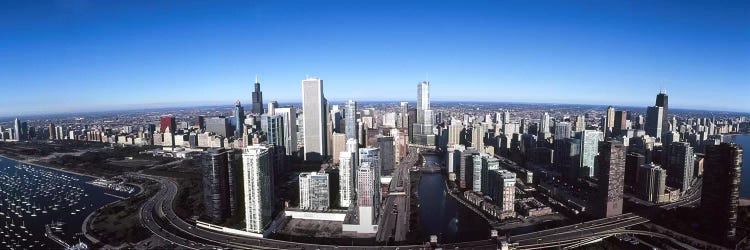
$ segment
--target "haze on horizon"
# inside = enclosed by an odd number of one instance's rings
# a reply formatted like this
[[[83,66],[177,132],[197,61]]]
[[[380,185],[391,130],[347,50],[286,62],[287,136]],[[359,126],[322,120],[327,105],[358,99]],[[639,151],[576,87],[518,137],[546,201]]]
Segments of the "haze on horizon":
[[[479,101],[649,106],[661,87],[667,88],[671,106],[678,108],[750,112],[750,1],[689,3],[677,2],[544,2],[507,2],[482,1],[460,2],[410,2],[386,1],[372,2],[294,1],[182,2],[152,1],[102,2],[81,0],[40,2],[0,2],[0,31],[8,38],[0,39],[0,83],[4,94],[0,101],[0,116],[155,107],[159,105],[231,104],[238,99],[248,105],[255,75],[259,74],[265,101],[298,102],[301,98],[300,82],[306,75],[323,78],[325,96],[332,100],[393,101],[415,101],[416,83],[430,76],[432,99],[440,101]]]

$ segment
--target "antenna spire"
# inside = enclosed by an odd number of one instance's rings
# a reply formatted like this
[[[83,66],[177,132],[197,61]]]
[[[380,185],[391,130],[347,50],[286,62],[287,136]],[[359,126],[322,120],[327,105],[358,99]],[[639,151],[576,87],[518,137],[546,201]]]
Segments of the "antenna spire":
[[[255,83],[259,83],[258,76],[256,73],[255,78]]]

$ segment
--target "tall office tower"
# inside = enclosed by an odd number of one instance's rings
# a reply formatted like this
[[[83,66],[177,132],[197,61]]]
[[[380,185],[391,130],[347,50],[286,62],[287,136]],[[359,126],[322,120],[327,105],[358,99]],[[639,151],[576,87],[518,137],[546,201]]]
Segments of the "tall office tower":
[[[623,203],[624,176],[626,147],[620,142],[612,140],[608,140],[600,143],[599,149],[597,178],[598,176],[598,194],[595,202],[593,215],[602,218],[614,216],[622,214]]]
[[[399,118],[399,122],[400,126],[397,128],[407,128],[409,127],[408,116],[408,102],[400,102],[399,112],[398,116]]]
[[[638,115],[636,118],[635,124],[635,128],[640,130],[644,130],[645,128],[645,117],[644,119],[643,115]]]
[[[204,116],[200,115],[201,116],[197,116],[195,121],[194,128],[201,130],[205,129],[205,120]]]
[[[408,133],[409,143],[414,143],[414,138],[415,134],[414,133],[414,129],[417,119],[417,113],[415,108],[410,108],[409,107],[407,116],[408,120]]]
[[[326,108],[325,99],[323,95],[323,81],[317,78],[309,78],[302,81],[303,97],[303,101],[302,106],[303,110],[304,134],[304,160],[315,161],[321,161],[325,159],[327,147]]]
[[[275,109],[274,114],[282,117],[284,125],[284,134],[286,138],[284,145],[287,155],[293,155],[297,150],[297,114],[296,108],[289,106],[288,107],[278,108]]]
[[[229,186],[229,166],[227,150],[222,148],[214,148],[202,153],[200,157],[201,163],[201,167],[203,178],[203,199],[205,210],[205,214],[210,218],[213,223],[220,223],[230,215]]]
[[[558,122],[555,126],[555,134],[554,136],[555,140],[559,140],[571,138],[572,132],[571,124],[568,122]]]
[[[176,131],[176,122],[175,117],[171,116],[162,116],[160,119],[160,133],[164,133],[168,127],[172,132]]]
[[[669,176],[667,180],[669,185],[675,187],[680,188],[683,193],[687,191],[693,178],[694,153],[692,148],[688,142],[677,142],[671,144],[668,156],[669,160],[668,161],[669,167],[667,168]]]
[[[15,118],[14,123],[14,131],[13,138],[16,140],[20,141],[22,136],[22,132],[21,123],[19,119],[17,118]]]
[[[647,114],[645,128],[647,134],[652,137],[657,138],[661,138],[663,131],[663,107],[656,106],[652,106],[647,108]]]
[[[358,141],[355,139],[347,139],[346,144],[346,151],[351,152],[355,154],[354,159],[354,164],[357,165],[360,163],[359,158],[359,148]]]
[[[486,154],[481,154],[481,162],[480,181],[481,179],[480,189],[483,194],[489,194],[491,191],[490,180],[491,176],[490,175],[490,171],[496,170],[500,169],[499,163],[499,159],[493,156]]]
[[[460,143],[461,134],[463,130],[464,129],[462,124],[458,123],[452,123],[448,128],[448,145],[456,145]]]
[[[607,107],[606,116],[605,132],[604,130],[605,133],[613,130],[615,121],[615,108],[611,106]]]
[[[639,167],[638,174],[639,178],[638,187],[638,194],[643,199],[655,203],[659,203],[665,200],[663,199],[666,187],[666,182],[667,174],[666,170],[653,163],[645,164]]]
[[[703,179],[703,186],[701,192],[701,208],[704,212],[702,214],[706,219],[706,230],[703,231],[710,234],[710,236],[730,242],[736,240],[736,230],[739,200],[739,188],[741,177],[741,172],[743,161],[743,150],[739,145],[732,143],[722,143],[719,145],[710,145],[705,148],[705,153]]]
[[[620,136],[624,134],[627,129],[627,111],[616,111],[615,114],[614,119],[614,123],[613,134],[618,135]]]
[[[638,180],[639,176],[638,172],[640,167],[646,164],[646,159],[644,155],[637,152],[628,152],[626,156],[625,173],[625,186],[636,187],[640,185]]]
[[[235,121],[235,129],[234,133],[235,139],[239,139],[243,137],[244,126],[245,118],[244,109],[241,104],[241,103],[238,99],[235,103],[234,113]]]
[[[260,116],[261,126],[261,130],[265,133],[267,141],[269,144],[282,147],[285,147],[286,143],[287,143],[286,126],[285,127],[283,116],[279,115],[273,115],[265,114]]]
[[[350,151],[344,151],[339,153],[339,161],[340,159],[339,168],[339,177],[340,207],[350,207],[352,200],[355,196],[355,182],[356,172],[355,153]]]
[[[579,167],[581,172],[584,176],[593,177],[597,171],[596,158],[599,153],[599,142],[603,140],[604,136],[601,131],[591,130],[585,130],[580,133],[581,149],[580,157],[581,162]]]
[[[376,171],[369,162],[365,162],[359,166],[357,173],[357,206],[362,207],[368,207],[372,208],[368,215],[360,213],[360,220],[370,218],[371,222],[376,222],[376,216],[379,210],[376,204],[376,193],[379,193],[375,185],[375,173]]]
[[[48,126],[49,140],[55,140],[56,138],[55,129],[55,125],[52,123],[51,122]],[[1,130],[0,133],[2,132]]]
[[[348,100],[345,104],[345,127],[346,139],[353,139],[358,140],[358,128],[356,120],[357,120],[356,116],[357,112],[357,103],[352,100]]]
[[[491,197],[496,204],[501,207],[503,217],[511,216],[514,212],[515,202],[515,194],[516,174],[507,170],[501,169],[496,169],[489,172],[489,188],[490,192],[485,195]]]
[[[662,133],[666,133],[666,132],[670,131],[668,113],[668,96],[665,91],[660,91],[660,92],[657,96],[655,106],[661,107],[663,108],[662,115]]]
[[[394,137],[390,136],[384,136],[382,137],[378,137],[377,141],[379,150],[379,161],[380,165],[381,175],[391,175],[395,168],[396,160],[395,158]]]
[[[229,192],[228,190],[229,198],[230,216],[234,216],[238,214],[241,208],[239,206],[241,197],[240,196],[240,188],[244,185],[240,184],[243,180],[241,180],[242,176],[242,151],[235,149],[228,149],[226,155],[227,155],[228,182]]]
[[[476,148],[479,152],[484,152],[484,138],[485,132],[484,128],[481,124],[477,123],[474,123],[472,129],[472,147]]]
[[[226,138],[230,135],[232,128],[230,123],[226,117],[210,117],[205,120],[206,124],[206,132],[211,132],[223,137]],[[174,130],[171,131],[174,133]]]
[[[478,155],[480,153],[474,148],[467,148],[466,150],[462,151],[460,156],[459,171],[459,187],[462,189],[473,188],[473,183],[474,177],[473,179],[474,167],[474,163],[473,159],[474,155]]]
[[[544,136],[542,135],[549,132],[550,130],[550,118],[548,113],[546,112],[544,112],[540,119],[540,121],[538,131],[539,137],[540,137]]]
[[[256,75],[254,86],[254,90],[252,93],[252,113],[257,114],[262,114],[264,113],[263,102],[262,93],[260,89],[260,84],[257,76]]]
[[[329,176],[327,173],[309,172],[304,172],[299,174],[299,186],[300,208],[308,210],[325,210],[330,206],[329,185]]]
[[[275,109],[279,107],[277,101],[270,101],[268,104],[267,113],[270,115],[275,115]]]
[[[273,171],[268,147],[258,145],[250,145],[244,149],[242,157],[243,161],[243,172],[245,217],[246,231],[259,234],[262,234],[264,230],[272,221],[274,193],[272,185]]]
[[[576,117],[576,118],[574,126],[575,132],[580,132],[585,130],[586,128],[585,117],[582,115],[580,115]]]
[[[433,132],[433,127],[434,119],[432,110],[430,109],[429,90],[429,81],[422,81],[417,86],[418,91],[416,109],[416,124],[413,124],[412,132],[414,133],[413,139],[415,144],[431,146],[435,144],[435,136]]]
[[[331,135],[332,141],[332,152],[340,152],[347,151],[346,148],[346,138],[345,134],[341,133],[334,133]],[[333,155],[333,159],[332,159],[334,164],[339,164],[340,160],[339,156],[341,155],[338,153],[334,153]]]

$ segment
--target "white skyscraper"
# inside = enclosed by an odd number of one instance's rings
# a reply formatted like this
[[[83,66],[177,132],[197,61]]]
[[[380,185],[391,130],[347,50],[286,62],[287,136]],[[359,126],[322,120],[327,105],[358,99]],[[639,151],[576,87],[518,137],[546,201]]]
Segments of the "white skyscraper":
[[[271,186],[272,172],[272,165],[270,161],[269,150],[266,146],[252,145],[245,148],[242,156],[243,160],[244,195],[245,213],[246,231],[259,234],[262,234],[264,230],[272,221],[273,206],[273,187]]]
[[[300,207],[301,209],[316,210],[324,210],[330,207],[329,184],[329,176],[327,173],[309,172],[299,173],[299,187]]]
[[[580,138],[581,144],[580,163],[579,167],[586,170],[586,176],[593,177],[595,172],[596,166],[596,157],[598,154],[598,145],[600,141],[603,141],[604,137],[603,132],[594,130],[585,130],[580,133],[582,138]]]
[[[339,186],[340,188],[340,207],[349,207],[354,197],[355,185],[356,172],[355,153],[350,151],[340,152],[339,160],[340,160],[339,168],[340,182]]]
[[[550,129],[550,118],[548,113],[546,112],[541,116],[540,120],[539,131],[540,138],[544,133],[548,133]]]
[[[302,81],[302,101],[304,129],[304,160],[312,160],[317,161],[324,160],[327,152],[326,117],[326,101],[323,94],[323,85],[322,80],[315,78],[309,78]]]
[[[282,117],[285,131],[284,132],[286,140],[284,144],[287,155],[293,155],[297,150],[297,119],[296,108],[289,106],[291,107],[274,108],[274,114],[278,115]],[[271,110],[269,107],[269,111]]]
[[[414,143],[422,145],[435,145],[435,137],[433,129],[434,116],[432,110],[430,110],[429,89],[429,81],[424,81],[417,84],[418,92],[416,108],[417,114],[417,120],[415,124],[412,124],[412,129],[413,135],[410,135]]]

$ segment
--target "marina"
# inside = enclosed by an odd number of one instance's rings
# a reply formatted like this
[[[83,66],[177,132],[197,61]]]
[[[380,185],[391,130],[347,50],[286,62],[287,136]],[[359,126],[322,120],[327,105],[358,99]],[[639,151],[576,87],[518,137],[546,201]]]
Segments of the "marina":
[[[72,174],[20,162],[0,156],[0,248],[25,249],[82,247],[87,243],[81,231],[83,221],[88,215],[100,207],[117,200],[121,197],[127,197],[130,193],[89,184],[94,178]]]

